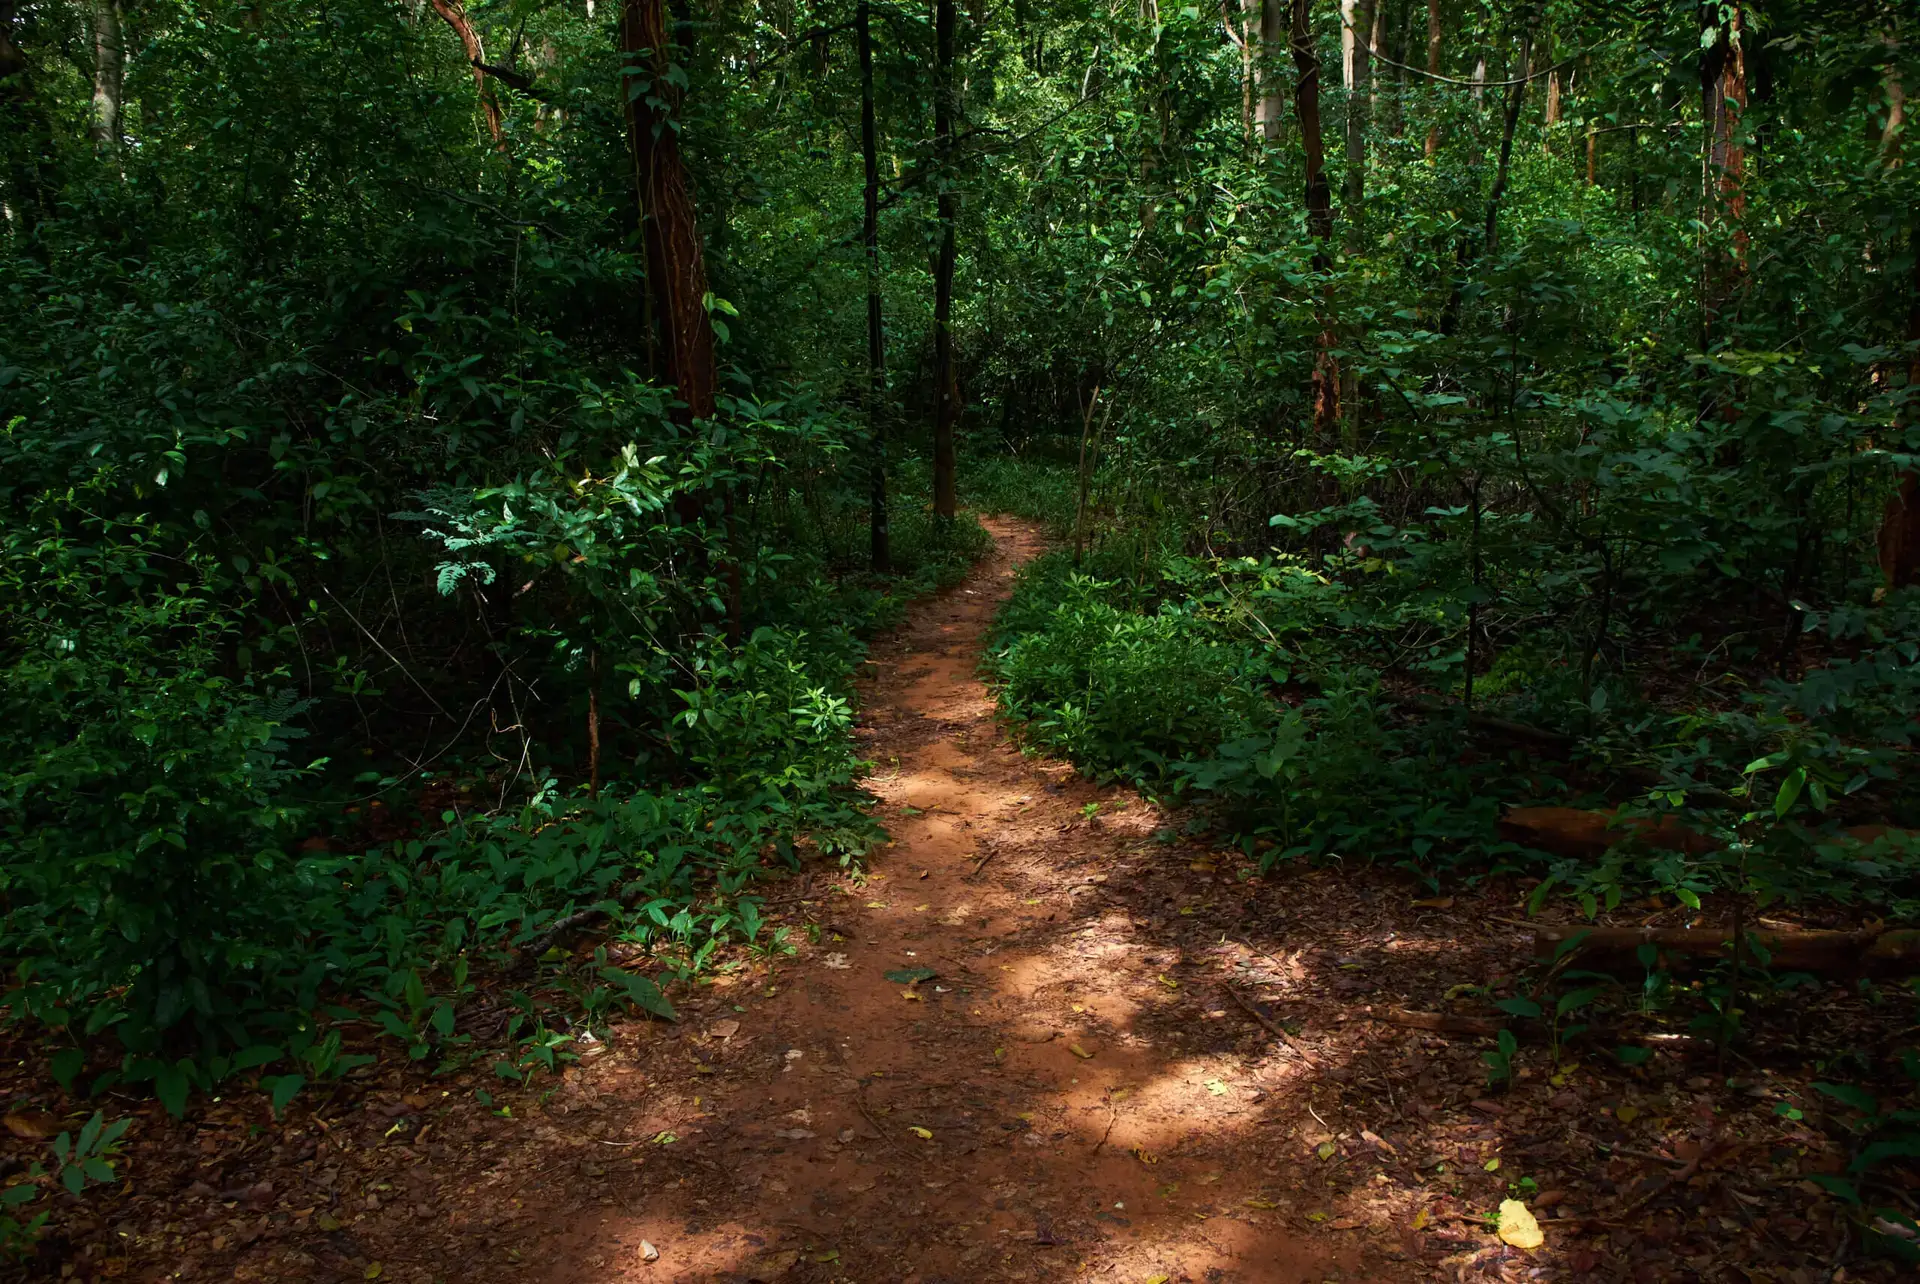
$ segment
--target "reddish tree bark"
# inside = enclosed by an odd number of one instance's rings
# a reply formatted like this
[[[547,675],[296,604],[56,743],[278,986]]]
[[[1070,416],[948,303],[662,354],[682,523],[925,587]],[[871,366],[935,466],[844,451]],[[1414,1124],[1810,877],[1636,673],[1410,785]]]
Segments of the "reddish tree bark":
[[[1436,75],[1440,74],[1442,47],[1442,28],[1440,0],[1428,0],[1427,9],[1428,26],[1427,69],[1430,74]],[[1436,160],[1440,138],[1439,124],[1437,118],[1430,126],[1425,142],[1425,158],[1430,164]]]
[[[483,43],[458,0],[431,0],[433,8],[453,30],[460,40],[471,68],[477,91],[491,137],[497,142],[502,138],[502,121],[500,109],[482,66],[486,62]]]
[[[1295,110],[1301,132],[1305,162],[1305,199],[1309,232],[1316,242],[1313,261],[1316,271],[1325,272],[1331,264],[1327,253],[1332,231],[1330,187],[1325,171],[1325,156],[1320,109],[1320,62],[1312,30],[1312,0],[1291,0],[1291,49],[1297,71]],[[1311,388],[1315,434],[1321,449],[1330,449],[1337,440],[1340,420],[1339,369],[1334,355],[1335,335],[1323,304],[1322,329],[1317,341]]]
[[[1717,19],[1703,27],[1703,36],[1711,35],[1710,43],[1703,43],[1700,60],[1706,163],[1704,199],[1707,225],[1724,224],[1732,228],[1730,255],[1711,252],[1703,268],[1703,337],[1713,338],[1717,321],[1738,292],[1745,275],[1748,237],[1741,225],[1744,214],[1744,150],[1738,133],[1747,98],[1744,9],[1738,2],[1723,11],[1717,3],[1702,7]]]
[[[935,145],[939,163],[937,214],[941,232],[935,275],[934,332],[934,369],[936,410],[933,445],[933,511],[938,519],[952,519],[957,512],[955,434],[958,411],[957,382],[953,361],[951,331],[951,311],[956,252],[956,205],[952,184],[954,113],[953,78],[955,18],[953,0],[936,0],[936,26]]]
[[[689,422],[710,418],[715,407],[716,369],[714,335],[708,311],[704,254],[691,193],[679,147],[676,120],[679,95],[669,82],[670,51],[665,0],[625,0],[621,20],[622,49],[627,56],[626,113],[635,187],[642,219],[651,303],[664,361],[664,375],[684,405],[681,420]]]

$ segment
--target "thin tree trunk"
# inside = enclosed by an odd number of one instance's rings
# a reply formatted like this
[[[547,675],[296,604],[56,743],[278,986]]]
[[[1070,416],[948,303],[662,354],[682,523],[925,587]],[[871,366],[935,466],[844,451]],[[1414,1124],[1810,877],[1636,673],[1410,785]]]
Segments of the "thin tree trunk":
[[[50,209],[57,184],[55,172],[52,126],[42,104],[34,95],[30,77],[32,66],[18,42],[19,7],[15,0],[0,0],[0,117],[14,135],[8,148],[6,207],[16,232],[29,234]]]
[[[1291,49],[1296,68],[1295,110],[1302,137],[1305,166],[1305,201],[1309,234],[1315,239],[1314,270],[1324,273],[1330,266],[1329,253],[1332,230],[1330,188],[1325,172],[1324,147],[1320,109],[1320,63],[1312,29],[1312,0],[1291,0]],[[1324,298],[1321,304],[1322,315],[1312,378],[1315,438],[1321,450],[1331,450],[1337,442],[1340,419],[1338,365],[1334,356],[1335,338]]]
[[[1261,89],[1257,117],[1263,142],[1270,147],[1281,143],[1285,116],[1285,99],[1278,67],[1281,53],[1287,42],[1287,0],[1255,0],[1260,6],[1259,41],[1256,68]]]
[[[941,234],[935,275],[934,352],[935,412],[933,462],[933,508],[937,520],[952,520],[957,511],[955,439],[957,404],[950,323],[956,253],[956,205],[952,185],[954,117],[954,34],[955,20],[953,0],[936,0],[935,142],[939,173],[936,209]]]
[[[1703,343],[1718,334],[1718,319],[1738,292],[1745,273],[1747,235],[1742,226],[1744,211],[1744,149],[1739,137],[1741,117],[1747,102],[1743,5],[1737,1],[1723,11],[1717,3],[1701,7],[1711,20],[1704,28],[1700,64],[1703,116],[1706,125],[1703,223],[1709,231],[1720,226],[1731,226],[1731,254],[1722,255],[1709,243],[1703,267],[1702,308]]]
[[[1545,121],[1546,131],[1542,141],[1542,154],[1551,155],[1553,148],[1553,129],[1560,124],[1562,116],[1562,85],[1559,71],[1549,72],[1547,80],[1547,91],[1545,109]]]
[[[1350,234],[1357,235],[1363,217],[1370,71],[1369,40],[1371,36],[1373,0],[1341,0],[1343,83],[1345,91],[1345,170],[1343,188],[1344,211]]]
[[[863,238],[866,262],[868,363],[869,369],[867,408],[871,440],[870,473],[870,548],[872,568],[878,573],[890,570],[890,539],[887,485],[887,446],[885,426],[885,361],[879,257],[877,132],[873,84],[873,57],[870,24],[870,0],[858,0],[855,19],[862,92],[862,145],[864,172]]]
[[[95,60],[92,100],[93,109],[88,131],[96,145],[103,148],[117,147],[122,140],[121,123],[123,96],[125,56],[122,6],[120,0],[91,0],[90,12]]]
[[[1597,181],[1597,125],[1590,119],[1588,123],[1586,142],[1586,185],[1590,187],[1595,185]]]
[[[1517,63],[1517,74],[1513,75],[1503,126],[1495,181],[1487,203],[1483,254],[1490,256],[1498,249],[1498,216],[1510,176],[1511,155],[1518,121],[1526,93],[1530,70],[1534,23],[1538,10],[1529,6],[1522,28]]]
[[[481,66],[486,60],[482,42],[459,0],[431,0],[433,8],[453,30],[461,41],[470,67],[490,135],[497,142],[502,138],[502,121],[500,109],[486,75]]]
[[[1441,67],[1442,43],[1442,28],[1440,0],[1427,0],[1427,69],[1430,74],[1439,75]],[[1425,143],[1425,158],[1430,164],[1436,161],[1440,138],[1440,130],[1437,114],[1430,126]]]
[[[1880,139],[1880,145],[1890,165],[1898,163],[1898,143],[1904,127],[1904,95],[1903,84],[1896,66],[1889,65],[1886,74],[1886,92],[1888,100],[1887,118]]]

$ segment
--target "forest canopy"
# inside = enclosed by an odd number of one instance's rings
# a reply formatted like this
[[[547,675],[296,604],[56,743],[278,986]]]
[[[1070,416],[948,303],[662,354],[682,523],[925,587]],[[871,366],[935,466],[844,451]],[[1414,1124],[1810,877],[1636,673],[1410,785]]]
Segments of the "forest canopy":
[[[774,946],[757,883],[816,861],[856,863],[880,834],[859,787],[853,680],[867,638],[990,546],[974,511],[1046,521],[1059,548],[1024,572],[989,656],[1004,712],[1033,746],[1142,787],[1262,863],[1348,859],[1400,866],[1432,886],[1514,872],[1591,916],[1651,892],[1693,905],[1844,904],[1898,925],[1920,910],[1912,749],[1920,681],[1920,188],[1903,86],[1920,83],[1912,11],[1894,2],[1525,0],[329,0],[0,0],[0,937],[8,1014],[68,1092],[151,1092],[170,1109],[239,1081],[283,1104],[382,1055],[525,1078],[567,1056],[559,1012],[673,1011],[662,986],[697,975],[731,941]],[[1513,816],[1550,804],[1699,840],[1627,844]],[[512,983],[506,1050],[463,1023],[485,977]]]

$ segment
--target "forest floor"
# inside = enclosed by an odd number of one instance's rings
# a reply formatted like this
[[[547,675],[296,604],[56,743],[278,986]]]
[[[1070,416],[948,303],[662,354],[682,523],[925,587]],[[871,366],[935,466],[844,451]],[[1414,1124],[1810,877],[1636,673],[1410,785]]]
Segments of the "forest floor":
[[[872,788],[893,838],[860,872],[816,873],[768,891],[798,953],[754,957],[677,996],[679,1023],[628,1021],[561,1074],[482,1107],[471,1088],[390,1068],[273,1119],[254,1097],[204,1105],[178,1124],[151,1110],[131,1136],[124,1185],[64,1214],[51,1268],[60,1278],[445,1281],[784,1281],[793,1284],[1031,1280],[1294,1282],[1523,1279],[1817,1281],[1849,1278],[1838,1208],[1798,1177],[1831,1149],[1825,1137],[1774,1108],[1805,1083],[1711,1075],[1712,1057],[1661,1054],[1649,1067],[1551,1065],[1536,1047],[1510,1090],[1492,1092],[1460,990],[1511,980],[1531,951],[1512,885],[1440,901],[1386,868],[1254,871],[1244,858],[1178,837],[1173,819],[1128,790],[1090,783],[1066,764],[1023,755],[1003,731],[977,669],[984,636],[1019,564],[1044,546],[1036,528],[996,518],[997,552],[874,647],[860,718]],[[1503,1244],[1487,1219],[1510,1197],[1537,1211],[1546,1245],[1531,1253]],[[1374,1019],[1413,1009],[1447,1030]]]

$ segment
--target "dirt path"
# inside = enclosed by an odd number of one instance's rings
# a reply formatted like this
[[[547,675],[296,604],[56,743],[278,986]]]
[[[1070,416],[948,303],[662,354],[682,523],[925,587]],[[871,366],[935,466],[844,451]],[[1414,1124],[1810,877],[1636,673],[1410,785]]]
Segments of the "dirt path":
[[[1339,1206],[1299,1184],[1323,1127],[1309,1113],[1311,1071],[1202,983],[1167,915],[1140,912],[1115,893],[1141,859],[1167,859],[1159,815],[1133,796],[1079,782],[1064,765],[1024,759],[997,728],[991,695],[976,674],[984,632],[1039,537],[1018,523],[991,521],[999,551],[962,586],[916,608],[901,631],[876,646],[860,730],[892,841],[861,880],[844,880],[793,907],[819,938],[764,977],[723,978],[717,1001],[691,1005],[682,1032],[570,1080],[569,1091],[621,1119],[604,1140],[613,1203],[579,1210],[549,1254],[548,1279],[909,1281],[1068,1278],[1091,1268],[1124,1280],[1310,1281],[1396,1278],[1355,1236],[1306,1236],[1294,1228],[1304,1213],[1332,1223]]]
[[[1523,992],[1532,935],[1511,919],[1525,888],[1495,877],[1440,898],[1376,862],[1271,870],[1177,836],[1175,821],[1124,790],[1095,788],[1064,764],[1023,757],[1004,738],[976,669],[983,633],[1039,537],[1020,523],[991,521],[999,552],[875,647],[860,727],[892,843],[853,872],[774,885],[767,906],[798,949],[724,960],[678,1001],[681,1022],[622,1021],[559,1074],[510,1091],[482,1065],[439,1078],[389,1057],[273,1115],[258,1092],[208,1100],[176,1122],[151,1102],[133,1105],[124,1183],[65,1205],[29,1274],[44,1279],[429,1284],[624,1282],[878,1284],[1091,1280],[1143,1284],[1574,1280],[1893,1279],[1855,1257],[1843,1208],[1802,1175],[1841,1171],[1850,1134],[1812,1122],[1820,1098],[1801,1073],[1726,1077],[1705,1042],[1674,1037],[1630,1070],[1588,1043],[1555,1058],[1538,1028],[1527,1029],[1510,1084],[1488,1086],[1489,1038],[1431,1028],[1484,1029],[1496,998]],[[0,1059],[0,1094],[12,1103],[0,1172],[17,1171],[46,1144],[21,1131],[37,1111],[95,1108],[54,1097],[25,1055]],[[1547,1245],[1529,1254],[1496,1239],[1487,1217],[1510,1197],[1540,1213]],[[1867,1029],[1866,999],[1837,984],[1820,993],[1819,1021]],[[1403,1007],[1427,1014],[1429,1029],[1367,1019]]]

